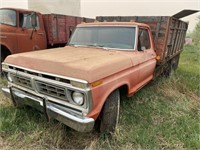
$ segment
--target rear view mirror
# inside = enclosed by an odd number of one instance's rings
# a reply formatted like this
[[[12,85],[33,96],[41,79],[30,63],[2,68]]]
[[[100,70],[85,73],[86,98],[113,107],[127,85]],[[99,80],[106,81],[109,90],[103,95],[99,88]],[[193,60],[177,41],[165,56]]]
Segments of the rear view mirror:
[[[37,20],[36,17],[37,19],[36,15],[37,16],[35,12],[32,12],[31,15],[31,24],[34,29],[36,28],[37,24]]]

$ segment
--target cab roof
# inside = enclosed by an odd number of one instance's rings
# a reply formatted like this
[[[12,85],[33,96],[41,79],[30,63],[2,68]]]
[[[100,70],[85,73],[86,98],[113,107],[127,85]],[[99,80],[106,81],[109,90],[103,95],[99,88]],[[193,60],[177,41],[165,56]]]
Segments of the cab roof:
[[[92,23],[82,23],[78,25],[77,26],[77,27],[81,27],[94,26],[131,26],[135,27],[136,26],[140,26],[149,28],[149,26],[147,24],[135,22],[94,22]]]

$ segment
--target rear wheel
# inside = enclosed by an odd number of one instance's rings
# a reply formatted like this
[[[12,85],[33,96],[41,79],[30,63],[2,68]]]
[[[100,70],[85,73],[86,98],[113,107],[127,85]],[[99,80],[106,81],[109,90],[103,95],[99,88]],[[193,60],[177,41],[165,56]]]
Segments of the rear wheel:
[[[116,90],[110,94],[105,103],[103,108],[102,113],[100,127],[100,132],[103,133],[112,133],[114,132],[116,127],[118,123],[119,118],[120,102],[120,94],[119,90]]]
[[[179,60],[180,56],[180,54],[179,54],[173,58],[172,61],[172,68],[174,72],[178,67]]]
[[[173,74],[177,68],[178,66],[180,55],[179,53],[178,55],[171,59],[166,65],[163,72],[163,75],[167,77]]]

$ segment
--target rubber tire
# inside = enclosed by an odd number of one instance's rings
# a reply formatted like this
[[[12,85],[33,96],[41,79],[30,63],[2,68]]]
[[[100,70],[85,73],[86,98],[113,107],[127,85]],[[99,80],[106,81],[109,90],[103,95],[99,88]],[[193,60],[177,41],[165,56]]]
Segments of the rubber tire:
[[[178,55],[174,57],[172,61],[173,63],[172,64],[172,68],[174,72],[178,67],[180,55],[179,53]]]
[[[1,53],[1,57],[0,70],[0,75],[2,75],[2,63],[5,59],[7,57],[3,55],[5,54]]]
[[[2,66],[3,58],[1,53],[1,57],[0,66],[0,74],[2,74]]]
[[[119,90],[116,90],[110,94],[106,101],[102,110],[102,113],[100,125],[100,132],[106,134],[114,133],[115,130],[119,120],[120,101],[120,94]]]
[[[172,73],[173,75],[178,66],[180,55],[179,53],[177,56],[176,56],[171,60],[167,63],[167,66],[163,73],[165,77],[168,77],[172,75]]]
[[[169,61],[168,63],[167,61],[165,68],[164,66],[163,76],[165,77],[169,77],[171,75],[172,69],[171,65],[171,61]]]

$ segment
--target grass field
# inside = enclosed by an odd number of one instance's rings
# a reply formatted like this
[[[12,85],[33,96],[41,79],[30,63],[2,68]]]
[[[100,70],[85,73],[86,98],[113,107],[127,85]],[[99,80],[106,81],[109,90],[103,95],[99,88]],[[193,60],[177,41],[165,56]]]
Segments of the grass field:
[[[191,149],[200,149],[200,88],[200,47],[193,45],[184,46],[184,51],[181,56],[179,67],[175,73],[169,78],[160,78],[152,82],[137,93],[133,97],[121,100],[121,108],[120,123],[115,134],[111,137],[108,137],[99,133],[95,130],[89,133],[80,133],[73,130],[54,120],[54,121],[47,122],[42,114],[28,107],[18,109],[13,107],[8,99],[6,99],[0,92],[0,149],[19,149],[23,148],[28,149],[92,149],[131,149],[135,148],[142,149],[151,149],[156,148],[160,149],[164,148],[169,149],[180,149],[184,148]],[[3,80],[0,86],[4,86]]]

